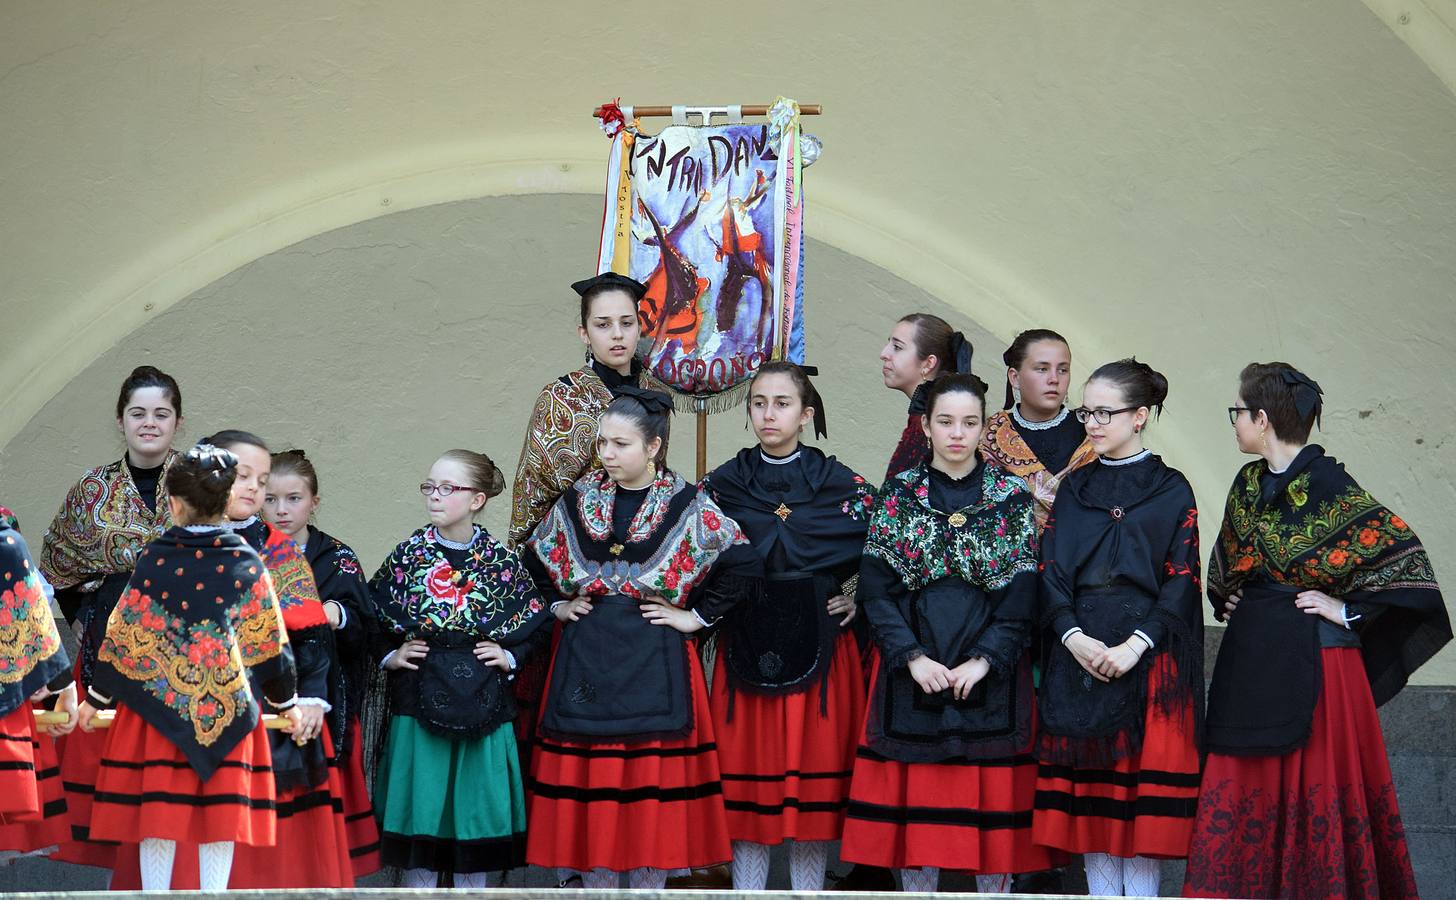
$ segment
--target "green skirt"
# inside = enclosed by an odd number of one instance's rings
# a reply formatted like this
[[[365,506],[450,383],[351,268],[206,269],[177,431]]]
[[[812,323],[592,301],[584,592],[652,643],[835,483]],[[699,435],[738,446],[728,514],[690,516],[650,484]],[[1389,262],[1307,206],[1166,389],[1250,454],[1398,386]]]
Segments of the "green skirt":
[[[462,742],[428,732],[415,718],[401,715],[392,719],[376,788],[375,804],[379,817],[384,865],[455,872],[501,871],[524,864],[526,814],[521,773],[513,727],[508,721],[483,737]]]

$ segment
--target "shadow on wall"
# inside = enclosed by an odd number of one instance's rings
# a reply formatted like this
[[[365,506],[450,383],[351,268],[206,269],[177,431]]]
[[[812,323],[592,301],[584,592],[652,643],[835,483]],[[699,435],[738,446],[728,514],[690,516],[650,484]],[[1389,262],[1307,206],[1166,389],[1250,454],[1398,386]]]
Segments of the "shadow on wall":
[[[119,457],[122,448],[112,417],[116,390],[130,368],[147,362],[175,375],[183,387],[185,420],[179,447],[222,427],[255,430],[276,449],[302,447],[316,462],[322,487],[318,526],[353,545],[369,567],[425,519],[416,486],[439,453],[458,446],[487,452],[511,477],[535,396],[545,382],[583,364],[583,348],[575,333],[579,302],[567,285],[594,269],[602,201],[590,195],[528,195],[465,200],[392,214],[316,236],[250,263],[188,297],[96,359],[43,408],[0,453],[0,495],[36,539],[81,471]],[[824,447],[877,484],[905,419],[906,398],[883,388],[877,356],[893,322],[908,311],[931,310],[964,330],[977,348],[975,369],[992,387],[993,406],[1000,397],[1000,341],[917,287],[855,256],[811,239],[806,264],[807,361],[818,366],[831,431]],[[710,419],[709,463],[715,465],[752,440],[742,413],[725,412]],[[678,415],[671,463],[693,475],[692,419]],[[490,502],[482,522],[504,537],[510,499],[505,494]]]

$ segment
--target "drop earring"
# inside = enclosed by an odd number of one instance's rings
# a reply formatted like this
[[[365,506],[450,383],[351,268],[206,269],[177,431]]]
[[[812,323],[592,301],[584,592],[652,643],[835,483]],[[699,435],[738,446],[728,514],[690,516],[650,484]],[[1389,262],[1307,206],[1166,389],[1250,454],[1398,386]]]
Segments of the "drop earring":
[[[592,353],[589,347],[584,350],[584,359],[586,364],[589,365],[593,362],[593,358]]]
[[[1134,429],[1134,434],[1140,434],[1142,427],[1140,424],[1135,424]]]

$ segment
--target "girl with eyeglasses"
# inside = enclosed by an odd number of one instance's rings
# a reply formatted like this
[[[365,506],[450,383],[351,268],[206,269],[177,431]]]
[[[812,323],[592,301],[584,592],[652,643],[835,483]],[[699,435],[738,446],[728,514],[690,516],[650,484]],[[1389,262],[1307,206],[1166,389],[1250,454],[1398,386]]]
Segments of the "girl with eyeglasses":
[[[531,864],[579,871],[587,888],[615,889],[624,872],[632,889],[663,889],[669,871],[723,864],[731,854],[712,714],[695,639],[751,592],[761,589],[763,563],[738,526],[707,494],[665,466],[672,400],[663,393],[626,387],[601,418],[596,449],[605,471],[587,473],[559,499],[528,540],[525,559],[559,623],[533,757],[527,856]]]
[[[935,891],[943,868],[974,872],[981,892],[1007,893],[1012,873],[1043,871],[1064,861],[1062,853],[1033,844],[1030,824],[1037,770],[1030,756],[1035,736],[1035,711],[1028,644],[1035,613],[1037,549],[1033,496],[1025,481],[979,458],[976,447],[985,421],[985,383],[973,376],[956,374],[939,377],[928,392],[922,429],[934,449],[931,463],[905,471],[880,490],[868,528],[857,593],[876,639],[875,673],[854,765],[841,856],[847,861],[900,869],[906,891]]]
[[[1126,359],[1100,366],[1087,382],[1075,420],[1082,422],[1097,462],[1072,472],[1062,482],[1042,537],[1039,620],[1047,634],[1048,656],[1039,693],[1038,778],[1032,835],[1039,844],[1083,855],[1090,894],[1101,896],[1157,896],[1163,859],[1187,856],[1199,776],[1198,738],[1203,682],[1197,510],[1188,480],[1142,444],[1151,416],[1160,414],[1169,389],[1165,378],[1143,362]]]
[[[384,864],[404,869],[404,887],[435,888],[441,873],[451,873],[455,888],[500,886],[504,871],[524,863],[526,804],[515,733],[510,724],[516,710],[507,681],[529,652],[529,636],[547,620],[544,605],[520,559],[475,522],[490,499],[502,492],[505,478],[487,455],[457,448],[439,457],[419,487],[430,522],[398,545],[370,580],[377,607],[383,666],[389,672],[390,722],[374,796],[381,824]]]
[[[1185,897],[1414,897],[1418,895],[1376,707],[1398,694],[1412,673],[1452,638],[1450,622],[1430,558],[1408,523],[1365,490],[1308,435],[1321,418],[1320,386],[1287,363],[1250,364],[1241,372],[1236,406],[1230,409],[1238,449],[1259,457],[1236,473],[1209,565],[1208,598],[1218,619],[1228,622],[1210,683],[1206,729],[1207,755],[1184,888]]]
[[[316,527],[313,520],[321,501],[317,472],[304,450],[294,449],[273,454],[263,509],[264,519],[294,541],[310,567],[334,638],[342,677],[331,700],[332,708],[326,722],[338,758],[345,792],[344,809],[353,870],[356,880],[380,869],[380,841],[364,768],[363,735],[372,731],[360,727],[365,709],[374,711],[369,720],[375,727],[383,697],[368,696],[373,666],[367,637],[373,630],[373,604],[359,558],[350,547]]]

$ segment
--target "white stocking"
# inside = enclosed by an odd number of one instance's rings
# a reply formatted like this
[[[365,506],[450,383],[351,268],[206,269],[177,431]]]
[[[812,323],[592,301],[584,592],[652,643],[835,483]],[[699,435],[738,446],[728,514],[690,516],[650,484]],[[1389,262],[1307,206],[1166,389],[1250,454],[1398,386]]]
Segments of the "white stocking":
[[[976,875],[977,891],[981,893],[987,893],[1004,894],[1011,892],[1012,876],[1007,874]]]
[[[747,841],[734,840],[732,844],[732,881],[734,890],[761,891],[766,890],[769,868],[770,854],[768,845]]]
[[[403,870],[402,886],[406,888],[414,888],[431,889],[436,887],[438,883],[438,876],[436,872],[427,868],[412,868]]]
[[[501,886],[503,879],[504,872],[484,872],[462,873],[457,872],[454,876],[454,887],[462,889],[481,889]]]
[[[139,859],[142,887],[144,891],[170,891],[172,870],[176,849],[176,841],[148,838],[141,841],[139,851]]]
[[[823,891],[829,848],[829,841],[795,841],[790,848],[790,864],[791,884],[793,891]]]
[[[1161,878],[1161,865],[1159,860],[1142,857],[1131,857],[1123,860],[1124,895],[1134,897],[1159,897]]]
[[[905,868],[900,870],[903,892],[933,893],[937,890],[940,871],[939,867],[924,867],[922,868]]]
[[[1087,853],[1083,856],[1089,895],[1095,896],[1124,896],[1124,880],[1123,859],[1103,853]]]
[[[596,890],[616,890],[619,886],[619,872],[604,868],[597,868],[587,872],[581,872],[584,888]]]
[[[633,890],[664,890],[666,886],[667,873],[664,869],[648,867],[643,867],[630,870],[628,874],[628,887]]]
[[[199,886],[202,891],[222,891],[227,889],[234,855],[234,843],[229,841],[200,844],[198,849],[199,867]]]

